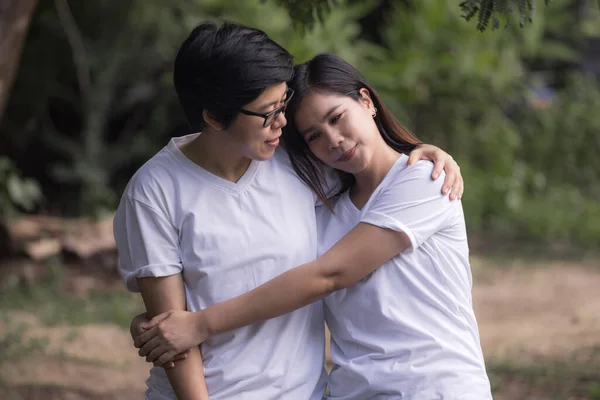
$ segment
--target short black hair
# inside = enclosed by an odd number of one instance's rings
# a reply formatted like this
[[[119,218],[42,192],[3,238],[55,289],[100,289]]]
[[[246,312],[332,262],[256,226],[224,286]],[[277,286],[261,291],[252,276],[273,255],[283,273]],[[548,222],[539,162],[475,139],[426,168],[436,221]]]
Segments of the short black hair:
[[[213,22],[204,22],[196,27],[183,43],[176,57],[174,67],[174,84],[180,103],[191,126],[195,131],[200,131],[205,125],[202,115],[203,109],[213,113],[216,119],[226,127],[231,123],[241,108],[255,99],[267,88],[290,80],[294,75],[292,55],[268,37],[263,31],[227,21],[219,25]]]

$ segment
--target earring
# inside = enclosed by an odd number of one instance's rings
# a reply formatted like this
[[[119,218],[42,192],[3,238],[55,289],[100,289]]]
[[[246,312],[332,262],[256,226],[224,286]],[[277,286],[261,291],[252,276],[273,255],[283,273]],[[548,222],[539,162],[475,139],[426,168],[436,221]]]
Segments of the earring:
[[[374,108],[373,115],[372,113],[373,118],[375,118],[377,114],[377,108]]]

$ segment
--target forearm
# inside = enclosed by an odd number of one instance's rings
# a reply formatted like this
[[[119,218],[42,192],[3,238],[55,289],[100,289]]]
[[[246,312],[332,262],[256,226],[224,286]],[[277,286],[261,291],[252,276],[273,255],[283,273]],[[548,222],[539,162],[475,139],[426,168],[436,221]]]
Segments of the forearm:
[[[319,263],[315,261],[290,270],[253,290],[240,296],[212,306],[198,312],[199,325],[203,331],[201,336],[206,337],[279,316],[307,305],[321,299],[334,290],[334,280],[319,271]]]
[[[205,380],[201,355],[198,346],[191,349],[186,359],[175,362],[175,368],[166,369],[166,373],[170,383],[179,400],[208,400],[209,398]]]
[[[147,315],[151,318],[163,312],[170,310],[186,310],[185,292],[182,275],[178,274],[161,278],[146,278],[138,279],[138,281],[147,311]],[[186,359],[175,362],[175,368],[167,369],[166,372],[170,383],[178,399],[191,400],[208,400],[208,393],[205,382],[201,355],[198,347],[194,347]]]
[[[197,313],[197,324],[201,338],[204,339],[212,335],[282,315],[321,299],[333,292],[347,287],[355,283],[368,274],[409,245],[409,241],[405,234],[375,227],[368,224],[359,224],[319,259],[292,269],[251,291],[243,295],[207,308]]]

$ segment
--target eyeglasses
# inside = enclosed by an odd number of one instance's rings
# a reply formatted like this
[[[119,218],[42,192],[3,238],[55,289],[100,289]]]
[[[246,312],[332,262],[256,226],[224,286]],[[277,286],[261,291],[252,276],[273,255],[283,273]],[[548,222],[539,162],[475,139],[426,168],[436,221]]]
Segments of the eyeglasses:
[[[245,115],[262,117],[264,120],[263,127],[268,127],[272,125],[280,114],[285,111],[288,104],[294,93],[294,91],[289,87],[286,92],[286,98],[283,104],[275,109],[267,113],[261,113],[245,110],[241,108],[239,112]]]

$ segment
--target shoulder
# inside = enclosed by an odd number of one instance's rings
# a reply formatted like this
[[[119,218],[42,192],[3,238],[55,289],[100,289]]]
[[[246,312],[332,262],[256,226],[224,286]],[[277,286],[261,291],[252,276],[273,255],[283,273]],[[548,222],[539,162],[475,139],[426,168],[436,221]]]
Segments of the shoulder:
[[[166,153],[164,148],[141,166],[135,173],[130,180],[126,188],[125,193],[127,195],[134,198],[142,196],[149,190],[155,189],[169,174],[168,162]]]
[[[177,177],[181,175],[176,163],[170,156],[167,148],[165,147],[139,168],[130,180],[123,194],[123,197],[144,204],[153,208],[163,208],[158,205],[167,200],[168,193],[175,193],[173,186],[177,184]]]
[[[445,176],[444,170],[439,178],[434,181],[431,176],[434,168],[434,163],[428,160],[421,160],[411,166],[407,166],[408,156],[402,155],[397,161],[389,172],[385,179],[386,186],[393,185],[411,183],[411,185],[425,185],[442,186]]]
[[[401,155],[400,159],[397,162],[392,169],[398,177],[409,176],[415,178],[421,177],[422,178],[430,178],[434,167],[434,163],[429,160],[421,160],[410,166],[407,166],[408,157],[405,155]]]
[[[394,165],[388,173],[370,200],[367,205],[371,207],[393,205],[406,207],[444,197],[442,191],[442,187],[445,177],[444,173],[434,181],[431,176],[434,166],[432,162],[428,161],[420,161],[410,166],[406,166],[407,157],[403,156]]]

